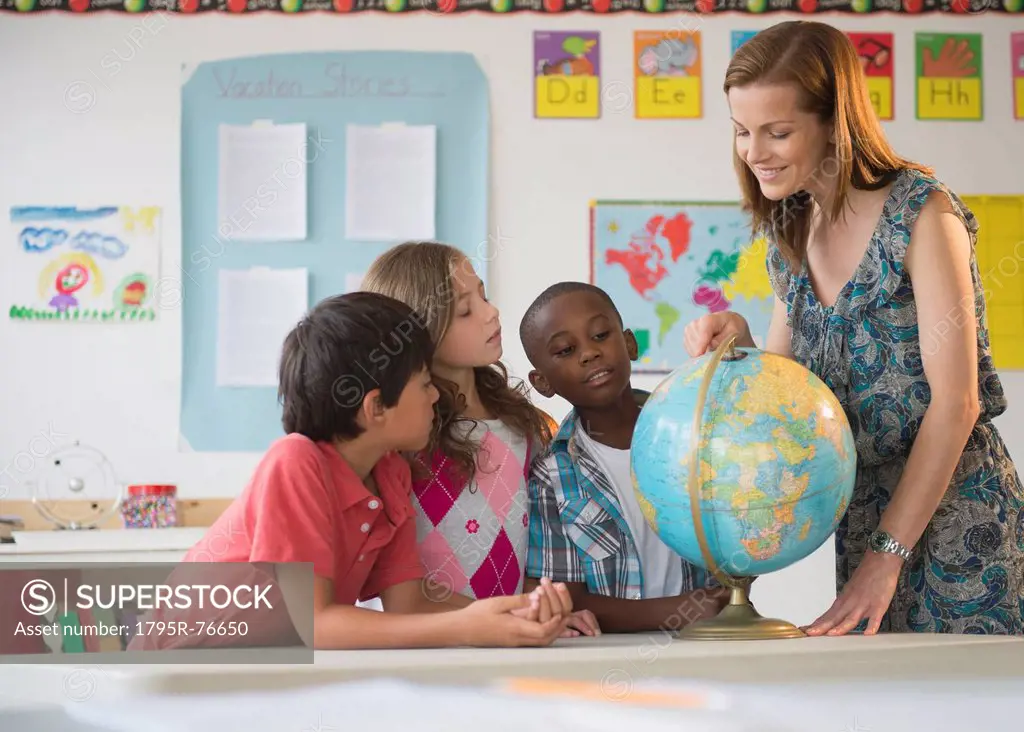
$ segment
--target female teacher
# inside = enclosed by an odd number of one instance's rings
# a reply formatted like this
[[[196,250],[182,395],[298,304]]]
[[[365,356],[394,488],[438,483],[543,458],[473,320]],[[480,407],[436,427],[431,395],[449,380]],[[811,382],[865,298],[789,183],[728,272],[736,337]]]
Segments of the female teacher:
[[[836,532],[838,599],[805,631],[810,635],[840,635],[853,631],[1024,634],[1024,489],[1004,443],[991,422],[1007,405],[990,353],[982,285],[975,256],[977,221],[958,196],[935,178],[930,169],[899,157],[888,144],[871,105],[857,54],[846,34],[826,24],[793,20],[772,26],[742,45],[729,65],[724,85],[735,130],[734,161],[753,229],[768,237],[767,269],[777,298],[765,350],[796,359],[825,382],[843,404],[857,443],[858,467],[853,499]],[[697,357],[735,334],[738,345],[754,346],[746,321],[736,313],[719,312],[689,323],[684,338],[689,355]]]

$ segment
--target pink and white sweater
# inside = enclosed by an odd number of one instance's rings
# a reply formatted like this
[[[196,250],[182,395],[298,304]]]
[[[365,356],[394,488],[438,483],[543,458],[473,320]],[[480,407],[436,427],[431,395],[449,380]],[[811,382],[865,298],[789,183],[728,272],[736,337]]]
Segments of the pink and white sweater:
[[[413,493],[417,519],[417,542],[428,580],[474,599],[516,594],[522,591],[528,540],[528,505],[527,484],[530,444],[499,420],[467,421],[467,433],[480,444],[476,472],[467,485],[457,477],[449,460],[441,455],[434,455],[428,479],[414,480]]]

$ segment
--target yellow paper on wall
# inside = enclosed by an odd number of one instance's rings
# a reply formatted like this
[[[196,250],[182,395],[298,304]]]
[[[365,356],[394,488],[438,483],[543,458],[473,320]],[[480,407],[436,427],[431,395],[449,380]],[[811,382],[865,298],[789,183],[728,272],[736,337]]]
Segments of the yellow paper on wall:
[[[983,284],[987,311],[987,322],[991,343],[993,360],[997,369],[1006,370],[1024,369],[1024,196],[964,196],[963,200],[978,219],[977,263]]]

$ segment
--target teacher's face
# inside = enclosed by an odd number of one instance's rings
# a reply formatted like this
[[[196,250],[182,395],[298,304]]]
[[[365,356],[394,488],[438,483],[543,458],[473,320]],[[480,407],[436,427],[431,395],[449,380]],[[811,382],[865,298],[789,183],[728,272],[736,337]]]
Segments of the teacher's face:
[[[756,84],[745,87],[734,87],[729,90],[728,99],[735,130],[735,148],[740,159],[744,160],[758,179],[762,193],[770,200],[779,200],[802,190],[818,193],[828,184],[822,171],[831,167],[822,165],[829,148],[830,128],[822,123],[817,115],[800,110],[798,88],[792,85],[769,85]]]

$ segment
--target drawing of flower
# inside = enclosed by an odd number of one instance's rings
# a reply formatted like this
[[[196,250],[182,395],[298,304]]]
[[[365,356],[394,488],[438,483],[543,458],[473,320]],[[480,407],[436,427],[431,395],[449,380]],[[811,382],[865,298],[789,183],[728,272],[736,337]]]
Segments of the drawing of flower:
[[[473,534],[477,533],[479,529],[479,525],[478,521],[474,519],[469,519],[466,524],[466,529],[468,533]]]

